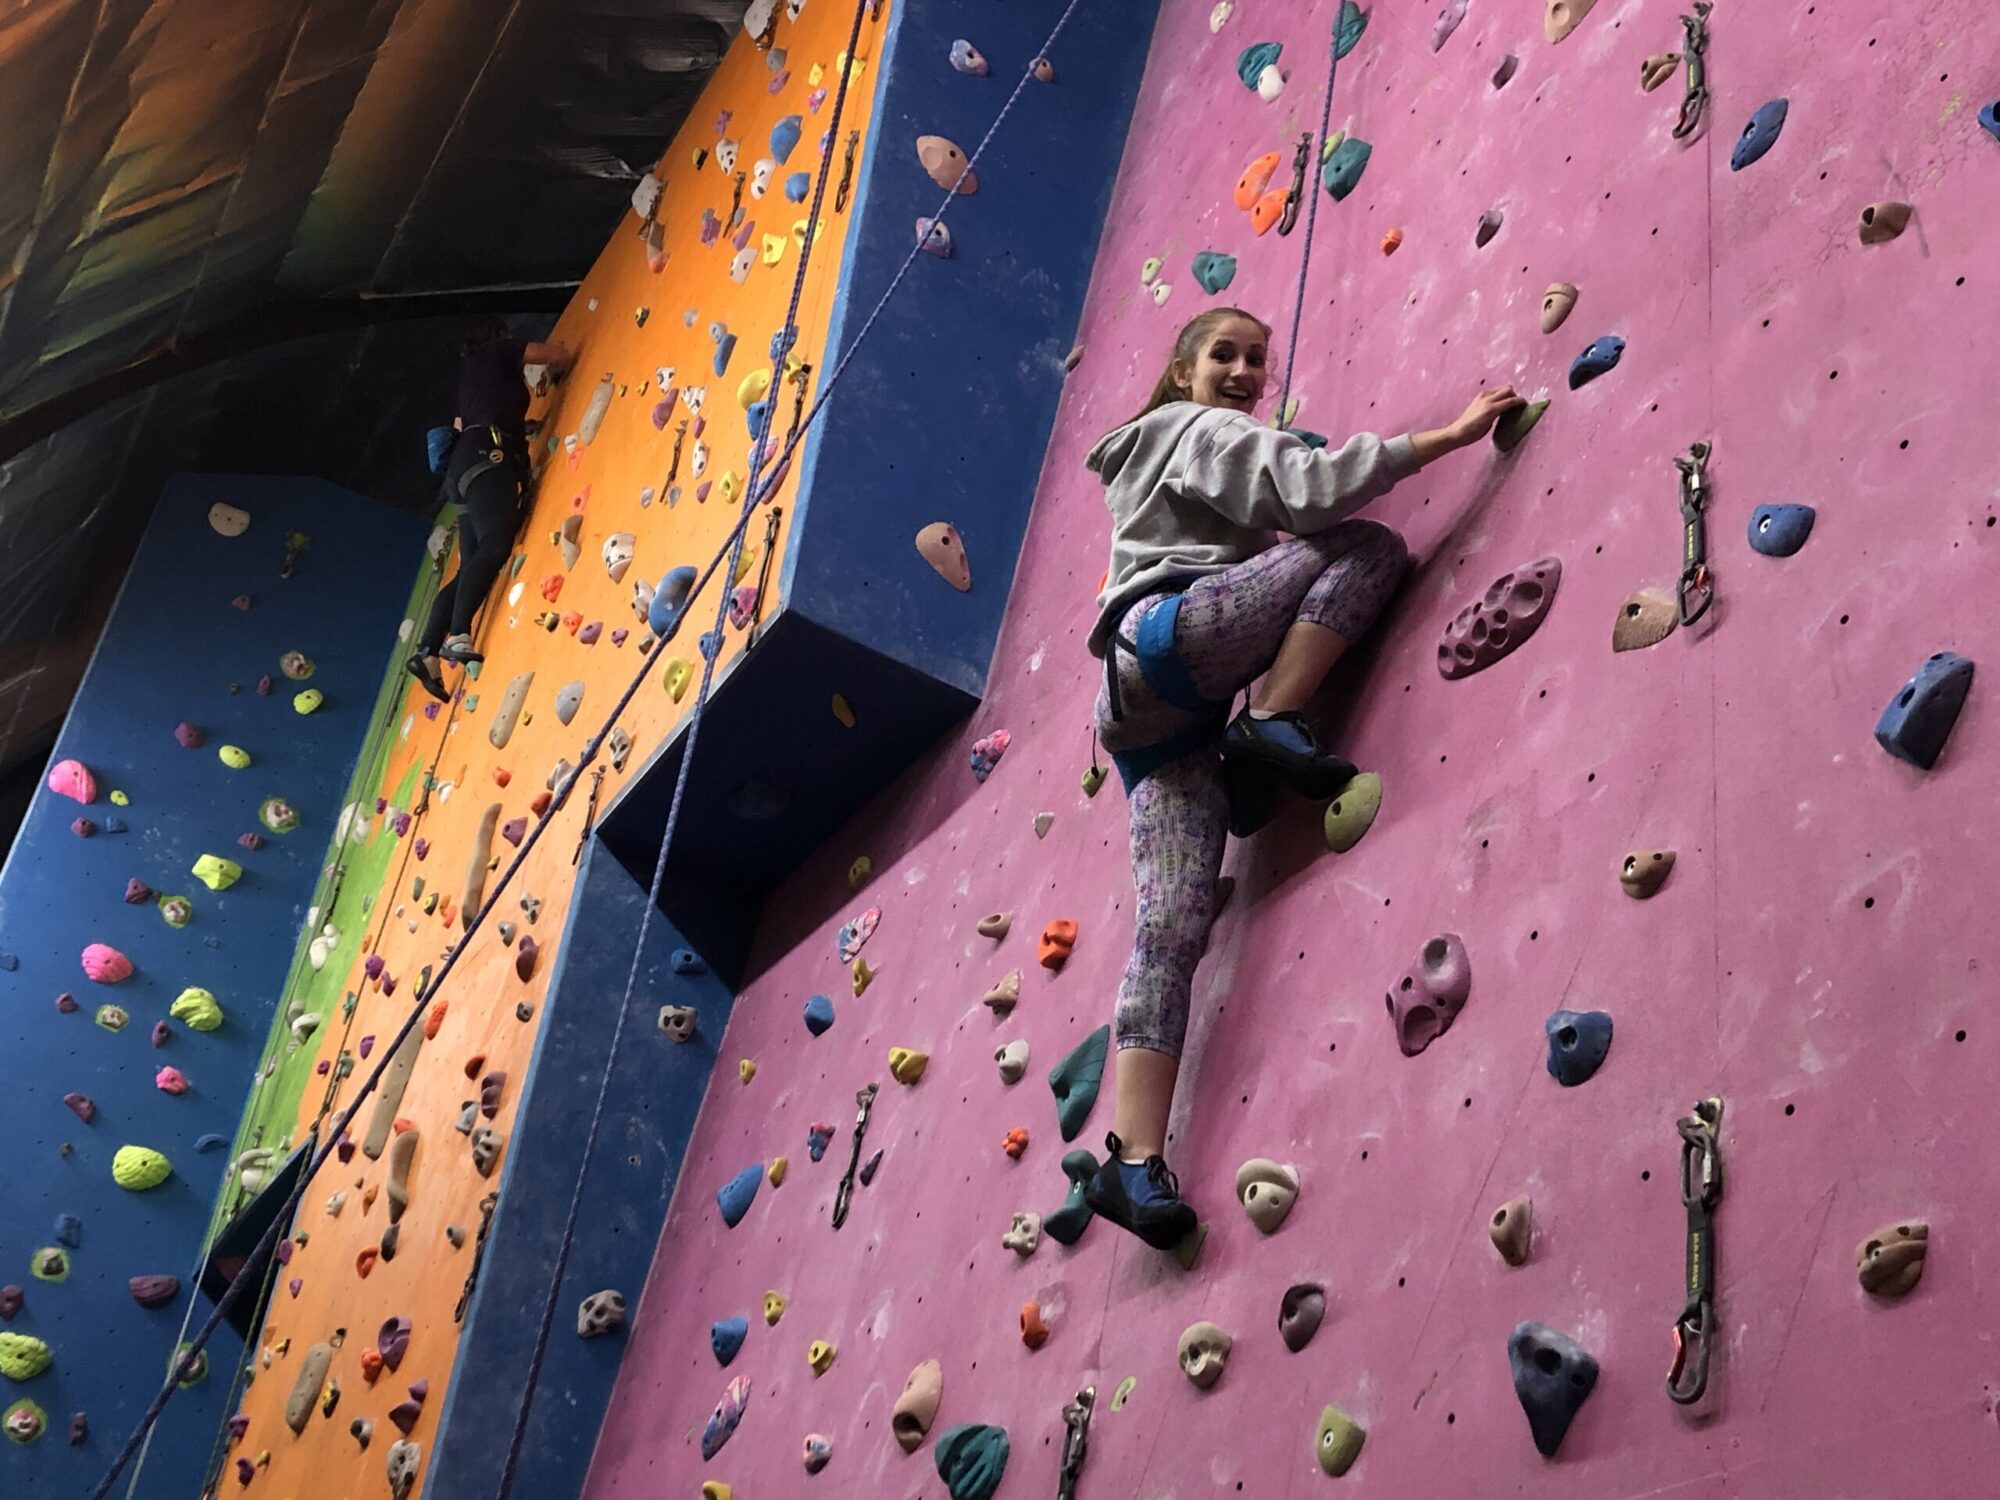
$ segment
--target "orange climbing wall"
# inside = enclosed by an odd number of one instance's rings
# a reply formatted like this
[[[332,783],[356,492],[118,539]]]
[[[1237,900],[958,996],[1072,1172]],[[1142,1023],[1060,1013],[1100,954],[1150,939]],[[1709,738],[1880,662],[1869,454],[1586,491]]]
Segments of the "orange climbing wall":
[[[817,364],[841,261],[848,211],[834,209],[849,136],[867,137],[879,17],[866,22],[839,138],[826,160],[819,153],[853,10],[822,3],[775,24],[783,67],[739,34],[691,118],[659,158],[666,265],[654,272],[629,207],[553,334],[579,351],[575,373],[532,411],[542,424],[533,513],[522,534],[516,592],[496,592],[478,627],[486,665],[466,696],[433,717],[415,688],[379,787],[389,797],[414,767],[436,781],[372,910],[369,944],[394,987],[349,977],[360,998],[351,1019],[322,1031],[322,1056],[330,1060],[372,1036],[386,1043],[409,1011],[420,970],[436,966],[458,933],[469,846],[484,809],[497,800],[503,821],[526,816],[559,757],[574,762],[642,661],[632,583],[715,555],[738,511],[724,496],[724,475],[745,480],[750,442],[738,384],[768,361],[798,267],[805,204],[787,202],[781,185],[790,173],[830,171],[820,236],[799,310],[797,355]],[[358,1277],[357,1254],[378,1246],[387,1223],[386,1162],[332,1162],[310,1190],[297,1222],[298,1238],[260,1337],[257,1378],[242,1404],[251,1424],[231,1455],[270,1461],[256,1492],[296,1498],[384,1492],[383,1457],[397,1434],[385,1415],[417,1378],[431,1385],[414,1437],[429,1454],[458,1339],[452,1315],[472,1262],[481,1196],[501,1180],[479,1178],[453,1121],[479,1086],[464,1073],[470,1057],[508,1074],[506,1097],[492,1126],[506,1135],[540,1018],[517,1020],[517,1003],[538,1006],[557,953],[588,796],[579,786],[458,966],[397,1114],[422,1134],[395,1258]],[[736,171],[751,178],[779,119],[802,116],[802,139],[763,197],[742,194],[754,262],[742,283],[731,279],[731,234],[701,244],[703,210],[729,221],[733,186],[717,159],[719,142],[737,142]],[[694,701],[674,705],[661,685],[661,652],[623,723],[635,745],[623,771],[608,772],[599,801],[607,803]],[[345,1329],[329,1378],[341,1391],[336,1411],[293,1437],[281,1411],[306,1348]],[[360,1368],[383,1320],[400,1314],[415,1323],[408,1358],[370,1389]],[[534,671],[521,723],[503,751],[491,746],[487,732],[510,679]],[[535,976],[523,983],[495,928],[500,918],[541,942]],[[601,376],[610,375],[615,393],[594,441],[567,449]],[[636,535],[636,558],[624,583],[613,584],[600,557],[604,538],[619,531]],[[663,429],[653,422],[660,366],[670,367],[681,397]],[[554,535],[567,516],[583,515],[579,560],[566,570]],[[725,376],[715,375],[710,324],[720,322],[739,339]],[[582,709],[566,728],[554,712],[559,688],[582,682]],[[748,579],[762,573],[766,509],[751,522]],[[789,427],[793,386],[775,380],[777,436]],[[694,403],[701,388],[706,472],[696,477]],[[688,423],[673,503],[667,478],[677,426]],[[349,1422],[365,1415],[376,1429],[366,1454],[349,1434]],[[671,648],[699,668],[694,637],[706,624],[688,628]],[[310,1089],[297,1139],[321,1117],[322,1096]],[[740,657],[744,632],[729,629],[719,671]],[[774,564],[761,613],[770,618],[780,571]],[[601,623],[595,646],[579,642],[578,626]],[[467,1231],[463,1250],[447,1244],[448,1224]],[[343,1108],[354,1083],[347,1082],[325,1102]],[[790,514],[792,479],[772,498]],[[369,1100],[354,1123],[359,1141],[374,1105]],[[539,921],[524,912],[521,895],[540,901]],[[559,616],[553,632],[536,624],[544,610]],[[543,581],[560,580],[559,597],[545,601]],[[333,1193],[347,1199],[338,1217],[326,1212]],[[379,1050],[355,1071],[356,1082],[383,1056]],[[515,851],[496,837],[492,852],[504,860]]]
[[[1190,259],[1205,248],[1240,257],[1228,298],[1288,327],[1303,235],[1257,238],[1229,195],[1245,164],[1317,125],[1332,1],[1241,0],[1213,34],[1209,0],[1166,5],[983,709],[816,856],[774,900],[720,1054],[758,1062],[749,1085],[719,1069],[683,1172],[586,1492],[595,1500],[691,1494],[714,1478],[739,1496],[938,1497],[931,1444],[906,1457],[889,1436],[890,1405],[920,1359],[944,1363],[939,1423],[1001,1423],[1013,1445],[999,1500],[1055,1493],[1063,1402],[1088,1383],[1100,1400],[1077,1500],[1205,1500],[1214,1496],[1973,1496],[1993,1490],[1995,1381],[1984,1286],[1995,1197],[1992,990],[1992,606],[2000,559],[1990,426],[2000,150],[1974,117],[2000,90],[1993,11],[1959,0],[1876,15],[1829,3],[1715,7],[1710,130],[1686,149],[1669,140],[1680,85],[1643,95],[1639,63],[1681,42],[1674,0],[1603,0],[1561,45],[1543,39],[1539,5],[1478,0],[1435,52],[1432,7],[1382,6],[1342,73],[1332,119],[1375,148],[1359,190],[1321,211],[1298,358],[1302,425],[1334,434],[1441,424],[1488,380],[1554,393],[1549,414],[1510,461],[1481,444],[1403,485],[1373,512],[1405,531],[1421,567],[1329,704],[1339,744],[1386,783],[1382,814],[1358,848],[1330,855],[1310,803],[1228,853],[1237,886],[1202,967],[1169,1153],[1212,1233],[1193,1275],[1103,1225],[1021,1261],[1000,1245],[1014,1210],[1053,1211],[1065,1196],[1047,1070],[1110,1011],[1132,932],[1123,792],[1080,793],[1097,665],[1082,650],[1109,525],[1083,454],[1140,402],[1201,294]],[[1662,1389],[1684,1293],[1675,1119],[1711,1092],[1727,1099],[1714,1375],[1706,1402],[1684,1414]],[[1674,455],[1698,437],[1715,443],[1710,545],[1720,603],[1704,626],[1633,654],[1608,649],[1620,602],[1679,571]],[[1442,627],[1504,570],[1553,552],[1565,569],[1548,621],[1513,657],[1457,683],[1435,667]],[[1554,1461],[1537,1455],[1508,1377],[1506,1338],[1531,1318],[1580,1340],[1604,1373]],[[1922,659],[1944,648],[1982,659],[1982,676],[1936,770],[1918,773],[1872,743],[1874,719]],[[1382,999],[1431,934],[1464,936],[1472,997],[1453,1029],[1417,1059],[1398,1052]],[[1930,1268],[1905,1301],[1872,1300],[1855,1283],[1855,1245],[1906,1215],[1931,1224]],[[1558,1006],[1613,1012],[1616,1042],[1597,1077],[1568,1091],[1546,1075],[1543,1019]],[[1231,1199],[1235,1168],[1255,1155],[1297,1163],[1304,1187],[1288,1222],[1266,1239]],[[881,1082],[864,1150],[884,1157],[840,1231],[828,1222],[861,1084]],[[1774,500],[1816,504],[1818,526],[1795,558],[1759,557],[1745,543],[1752,510]],[[1175,1367],[1177,1336],[1199,1318],[1235,1335],[1226,1375],[1201,1393]],[[1330,1401],[1370,1432],[1339,1492],[1314,1462],[1315,1424]],[[1283,1290],[1307,1279],[1327,1288],[1327,1323],[1297,1355],[1276,1334]],[[1518,1192],[1534,1198],[1532,1259],[1512,1270],[1487,1243],[1487,1216]],[[1730,145],[1760,103],[1790,97],[1786,131],[1762,162],[1732,174]],[[790,1173],[726,1229],[714,1191],[744,1167],[786,1155]],[[1632,846],[1675,848],[1680,863],[1650,902],[1628,900],[1614,873]],[[839,924],[872,905],[883,915],[863,954],[879,973],[858,999],[835,950]],[[1268,105],[1238,82],[1240,50],[1281,40],[1292,82]],[[701,1427],[733,1377],[749,1392],[740,1428],[704,1463]],[[1619,369],[1571,393],[1571,358],[1603,333],[1629,341]],[[1893,244],[1857,243],[1861,206],[1900,197],[1917,216]],[[1057,915],[1079,922],[1077,954],[1058,976],[1035,966],[1034,936]],[[974,738],[1005,727],[1013,745],[983,786],[965,767]],[[1539,332],[1543,288],[1562,279],[1582,292],[1560,332]],[[751,1331],[726,1371],[709,1353],[710,1323],[741,1315]],[[1012,1037],[1032,1044],[1027,1079],[1003,1087],[992,1052]],[[1024,998],[998,1023],[979,997],[1017,967]],[[914,1088],[888,1078],[889,1046],[931,1054]],[[799,1015],[811,994],[831,996],[838,1020],[815,1040]],[[830,1439],[832,1462],[812,1480],[798,1466],[808,1432]],[[1015,1328],[1033,1298],[1053,1333],[1031,1354]],[[1015,915],[997,946],[972,931],[995,908]],[[819,1164],[804,1154],[813,1121],[836,1132]],[[1148,258],[1163,259],[1164,306],[1140,282]],[[1102,1149],[1108,1093],[1077,1144]],[[817,1378],[805,1356],[815,1338],[839,1351]],[[1033,1136],[1018,1164],[1000,1149],[1015,1124]],[[1482,250],[1474,226],[1497,206],[1505,225]],[[848,863],[867,854],[873,881],[850,893]],[[775,1328],[759,1315],[769,1289],[789,1299]]]

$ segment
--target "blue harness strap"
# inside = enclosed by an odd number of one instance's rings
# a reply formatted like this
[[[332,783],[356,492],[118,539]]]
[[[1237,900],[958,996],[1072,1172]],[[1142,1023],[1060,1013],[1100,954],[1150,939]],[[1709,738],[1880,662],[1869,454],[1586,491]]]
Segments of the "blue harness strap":
[[[1122,718],[1116,655],[1122,650],[1133,657],[1146,684],[1167,703],[1188,713],[1201,715],[1203,721],[1155,744],[1111,754],[1128,795],[1147,776],[1174,759],[1212,743],[1220,732],[1229,704],[1205,698],[1196,687],[1175,646],[1175,632],[1183,595],[1177,592],[1153,605],[1140,617],[1133,641],[1121,634],[1122,618],[1112,632],[1113,650],[1107,656],[1107,694],[1114,720]]]

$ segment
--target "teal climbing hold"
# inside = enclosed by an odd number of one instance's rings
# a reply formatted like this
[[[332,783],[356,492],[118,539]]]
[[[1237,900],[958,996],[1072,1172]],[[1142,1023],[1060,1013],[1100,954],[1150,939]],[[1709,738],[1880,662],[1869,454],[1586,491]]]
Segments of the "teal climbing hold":
[[[745,1317],[717,1320],[711,1327],[711,1349],[719,1365],[725,1368],[733,1361],[747,1337],[748,1323]]]
[[[1244,86],[1253,92],[1257,91],[1260,77],[1266,69],[1275,66],[1283,50],[1282,42],[1262,42],[1250,45],[1240,53],[1237,64],[1237,73]]]
[[[717,1191],[717,1200],[726,1226],[733,1228],[743,1219],[756,1195],[765,1171],[764,1163],[758,1162],[746,1167]]]
[[[1207,294],[1214,295],[1223,291],[1233,282],[1238,266],[1236,258],[1224,253],[1204,250],[1193,256],[1192,273],[1196,281]]]
[[[1358,184],[1372,154],[1372,145],[1350,136],[1343,139],[1328,157],[1322,170],[1322,184],[1335,201],[1343,201]]]
[[[1072,1142],[1080,1133],[1097,1097],[1106,1061],[1111,1031],[1109,1024],[1097,1028],[1051,1070],[1048,1079],[1055,1096],[1062,1140]]]
[[[1059,1244],[1073,1245],[1079,1240],[1095,1215],[1084,1198],[1085,1189],[1099,1171],[1099,1162],[1088,1150],[1076,1149],[1062,1157],[1061,1168],[1071,1185],[1064,1207],[1044,1216],[1042,1230]]]
[[[952,1500],[989,1500],[999,1487],[1010,1455],[1010,1444],[1004,1428],[988,1424],[959,1424],[945,1430],[936,1440],[934,1458],[939,1477],[944,1480]]]
[[[1344,59],[1356,46],[1367,28],[1369,16],[1360,10],[1355,0],[1342,0],[1335,26],[1335,60]]]

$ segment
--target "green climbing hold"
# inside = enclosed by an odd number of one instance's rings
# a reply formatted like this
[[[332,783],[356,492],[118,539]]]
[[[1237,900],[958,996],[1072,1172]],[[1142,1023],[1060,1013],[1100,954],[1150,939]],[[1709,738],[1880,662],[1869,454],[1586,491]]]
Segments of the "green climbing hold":
[[[1122,1379],[1116,1388],[1110,1402],[1110,1410],[1118,1411],[1123,1409],[1138,1384],[1138,1376],[1128,1375]]]
[[[938,1474],[945,1482],[952,1500],[987,1500],[998,1490],[1011,1451],[1005,1428],[987,1424],[959,1424],[945,1430],[936,1440],[934,1458]]]
[[[1337,1477],[1344,1475],[1359,1456],[1365,1441],[1366,1432],[1337,1407],[1330,1404],[1323,1409],[1315,1440],[1315,1448],[1319,1464],[1327,1474]]]
[[[169,1008],[171,1017],[197,1032],[209,1032],[219,1029],[223,1022],[223,1011],[213,994],[203,988],[191,986],[182,991]]]
[[[276,833],[287,833],[297,828],[300,820],[297,811],[281,798],[272,797],[265,800],[259,807],[259,818],[267,830]]]
[[[49,1369],[53,1362],[53,1357],[48,1345],[41,1339],[29,1335],[10,1333],[0,1333],[0,1375],[17,1382],[29,1380]]]
[[[175,1377],[180,1388],[188,1389],[202,1382],[208,1375],[208,1358],[205,1350],[194,1350],[190,1344],[184,1342],[178,1346],[170,1360],[168,1368],[169,1374]]]
[[[188,924],[193,914],[192,904],[185,896],[175,895],[163,895],[158,898],[158,908],[162,917],[170,927],[179,928]]]
[[[1328,807],[1324,819],[1324,834],[1330,849],[1338,853],[1348,852],[1367,834],[1379,811],[1382,794],[1381,778],[1377,773],[1363,772],[1356,775]]]
[[[1062,1140],[1072,1142],[1080,1133],[1097,1097],[1105,1066],[1111,1031],[1110,1025],[1103,1025],[1092,1032],[1049,1073],[1049,1082],[1055,1096]]]
[[[253,762],[248,752],[237,746],[226,744],[218,748],[218,756],[225,765],[234,770],[247,769]]]
[[[99,1007],[95,1016],[96,1024],[106,1030],[114,1033],[122,1031],[130,1022],[129,1013],[122,1007],[115,1004],[106,1003]]]
[[[28,1398],[22,1398],[8,1407],[0,1423],[9,1439],[18,1445],[27,1445],[37,1440],[47,1428],[46,1413],[38,1404]]]
[[[1493,441],[1496,448],[1504,454],[1514,451],[1538,422],[1550,403],[1544,398],[1509,410],[1498,419],[1493,430]]]
[[[1335,26],[1335,60],[1343,59],[1351,53],[1367,28],[1369,16],[1361,11],[1354,0],[1342,0]]]
[[[296,695],[293,700],[293,706],[296,713],[302,715],[309,715],[322,706],[324,699],[322,692],[318,689],[306,689]]]
[[[1346,137],[1332,150],[1325,163],[1321,173],[1323,186],[1335,201],[1345,200],[1358,184],[1372,155],[1372,145],[1353,137]]]
[[[36,1250],[31,1258],[30,1267],[31,1273],[35,1279],[55,1284],[67,1281],[70,1273],[70,1265],[66,1251],[59,1246],[48,1246]]]
[[[1192,275],[1206,293],[1213,295],[1219,294],[1231,285],[1238,269],[1237,259],[1225,253],[1205,250],[1195,254],[1192,263]]]
[[[112,1175],[116,1183],[129,1191],[145,1191],[163,1184],[172,1173],[171,1163],[162,1153],[145,1147],[125,1145],[115,1153],[112,1165]]]
[[[213,891],[223,891],[241,879],[242,869],[235,861],[205,853],[194,864],[191,873]]]

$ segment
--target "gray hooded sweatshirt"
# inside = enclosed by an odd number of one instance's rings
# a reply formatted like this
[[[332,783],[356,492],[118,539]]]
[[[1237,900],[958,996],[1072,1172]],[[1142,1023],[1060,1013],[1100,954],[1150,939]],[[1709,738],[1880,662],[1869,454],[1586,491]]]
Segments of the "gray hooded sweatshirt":
[[[1101,658],[1109,648],[1112,631],[1126,608],[1145,595],[1243,562],[1273,545],[1275,530],[1303,536],[1323,531],[1366,505],[1420,468],[1412,438],[1358,434],[1338,450],[1317,450],[1290,433],[1263,425],[1243,412],[1182,401],[1168,404],[1109,433],[1089,454],[1086,465],[1103,480],[1113,521],[1111,563],[1088,648]]]

